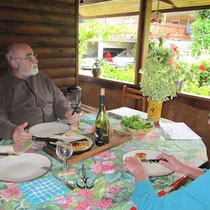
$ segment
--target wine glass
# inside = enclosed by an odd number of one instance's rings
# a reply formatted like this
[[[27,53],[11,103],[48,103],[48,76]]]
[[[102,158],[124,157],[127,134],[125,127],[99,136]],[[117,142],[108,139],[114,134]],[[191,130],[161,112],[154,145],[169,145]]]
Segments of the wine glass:
[[[71,156],[73,152],[73,148],[71,143],[62,142],[58,142],[60,143],[56,145],[56,153],[58,157],[62,160],[63,160],[63,168],[64,172],[67,171],[67,158],[68,160]]]

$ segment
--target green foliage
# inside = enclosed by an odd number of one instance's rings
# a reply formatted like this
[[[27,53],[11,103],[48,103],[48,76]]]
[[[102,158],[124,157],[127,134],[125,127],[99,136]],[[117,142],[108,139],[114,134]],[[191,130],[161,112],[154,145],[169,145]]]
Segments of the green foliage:
[[[125,126],[132,129],[136,129],[138,131],[140,129],[144,129],[153,127],[153,125],[149,121],[144,119],[140,119],[138,115],[134,115],[130,117],[125,116],[122,118],[121,123]]]
[[[210,63],[209,56],[202,56],[201,58],[194,61],[193,63],[189,64],[190,71],[192,72],[193,76],[193,78],[188,80],[186,80],[184,91],[189,93],[202,95],[205,96],[210,96]]]
[[[177,67],[176,58],[176,54],[178,53],[177,48],[173,46],[169,48],[163,46],[163,39],[159,39],[159,43],[155,40],[150,42],[148,56],[148,62],[146,66],[139,71],[143,74],[143,78],[140,84],[141,90],[143,91],[143,95],[148,96],[148,101],[152,101],[154,102],[161,103],[170,99],[176,96],[177,89],[176,82],[179,78],[179,72]]]
[[[126,69],[116,68],[113,67],[110,63],[106,62],[104,62],[102,68],[103,69],[103,73],[102,77],[105,78],[121,81],[127,82],[134,83],[135,73],[135,68],[134,64],[131,64],[127,65]]]
[[[192,51],[193,55],[200,55],[203,51],[207,51],[209,54],[210,46],[210,35],[209,31],[210,27],[210,9],[206,10],[204,10],[196,11],[195,15],[195,19],[196,19],[191,25],[193,30],[192,31],[192,37],[191,35],[193,42]]]
[[[180,61],[178,64],[178,69],[177,69],[179,72],[179,80],[187,81],[188,80],[192,80],[194,76],[193,72],[190,67],[190,65],[188,63],[184,61]]]
[[[94,19],[96,20],[91,19],[93,20],[86,20],[81,22],[86,23],[85,25],[80,27],[79,30],[79,59],[80,63],[82,62],[82,58],[85,53],[86,55],[87,48],[89,43],[94,43],[96,39],[98,39],[101,37],[103,41],[105,41],[109,40],[110,37],[116,34],[123,34],[127,32],[128,30],[129,29],[125,26],[127,25],[122,24],[118,26],[111,25],[107,25],[101,24],[98,20]],[[119,38],[118,43],[122,42],[121,41]]]
[[[100,34],[99,31],[102,30],[102,26],[96,21],[92,20],[87,20],[86,22],[85,20],[86,26],[80,27],[79,32],[79,60],[81,61],[82,58],[85,53],[86,53],[88,44],[90,42],[94,43],[94,40],[99,37]]]
[[[185,81],[185,85],[184,92],[206,96],[210,96],[210,70],[209,57],[197,60],[197,59],[192,63],[184,60],[179,62],[178,66],[175,57],[175,50],[167,48],[163,46],[163,39],[161,38],[158,43],[155,41],[150,42],[148,60],[148,65],[140,71],[144,74],[144,78],[140,88],[145,89],[144,94],[150,96],[152,90],[156,96],[156,99],[153,94],[153,100],[164,101],[174,97],[176,94],[177,89],[174,81],[179,79]],[[87,24],[79,28],[79,59],[81,63],[83,55],[86,54],[88,43],[94,43],[95,40],[101,38],[105,41],[116,34],[133,34],[132,30],[124,25],[114,26],[105,26],[96,20],[82,20]],[[193,43],[193,54],[199,55],[199,54],[203,55],[205,53],[209,54],[209,50],[210,36],[209,32],[210,24],[210,10],[202,10],[196,12],[196,21],[194,21],[192,25],[193,31],[192,35]],[[135,64],[131,64],[127,65],[126,69],[115,68],[108,62],[101,62],[100,64],[103,73],[102,77],[119,81],[134,83],[135,75]],[[199,69],[200,65],[205,65],[205,72]],[[136,47],[134,47],[133,52],[136,61]],[[151,73],[145,74],[146,68]],[[168,65],[170,59],[172,65]],[[120,43],[121,39],[117,42]],[[149,83],[145,81],[151,81]]]

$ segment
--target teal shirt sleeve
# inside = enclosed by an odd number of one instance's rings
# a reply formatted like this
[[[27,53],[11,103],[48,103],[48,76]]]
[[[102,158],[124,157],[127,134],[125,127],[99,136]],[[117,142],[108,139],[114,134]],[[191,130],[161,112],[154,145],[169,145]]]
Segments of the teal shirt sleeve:
[[[210,209],[210,169],[208,171],[188,185],[187,187],[183,187],[180,189],[162,197],[158,197],[158,196],[153,187],[150,181],[146,180],[142,180],[142,181],[138,183],[134,190],[132,199],[137,208],[143,210],[180,210],[205,210]]]

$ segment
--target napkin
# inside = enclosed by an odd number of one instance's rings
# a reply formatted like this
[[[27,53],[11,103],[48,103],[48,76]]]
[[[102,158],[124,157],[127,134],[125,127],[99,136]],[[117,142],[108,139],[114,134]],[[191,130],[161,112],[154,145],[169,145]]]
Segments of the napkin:
[[[168,135],[170,139],[175,140],[201,140],[201,137],[199,136],[193,131],[184,123],[164,123],[160,121],[160,125],[164,132]]]
[[[130,117],[134,115],[138,115],[143,119],[147,119],[147,113],[145,113],[141,111],[136,110],[131,108],[126,107],[122,107],[120,108],[119,108],[108,111],[108,113],[114,114],[119,116],[123,117],[125,116]]]
[[[47,177],[38,179],[35,180],[30,182],[22,183],[24,184],[19,184],[19,187],[22,192],[28,201],[31,205],[38,205],[44,203],[49,200],[52,200],[53,198],[61,196],[66,194],[69,190],[66,186],[62,185],[53,177]]]
[[[80,121],[88,124],[92,124],[95,123],[96,118],[96,114],[89,114],[87,115],[81,119],[80,120]]]
[[[6,152],[4,153],[9,152],[13,152],[14,150],[13,145],[0,145],[0,152]]]

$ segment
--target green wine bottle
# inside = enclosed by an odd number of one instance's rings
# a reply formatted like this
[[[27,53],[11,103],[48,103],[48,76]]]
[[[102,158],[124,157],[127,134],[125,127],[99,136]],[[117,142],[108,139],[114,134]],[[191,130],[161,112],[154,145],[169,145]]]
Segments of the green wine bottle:
[[[100,105],[98,113],[96,118],[95,125],[95,141],[96,145],[101,146],[105,144],[109,143],[109,128],[110,126],[108,117],[108,113],[106,112],[105,103],[105,89],[103,88],[101,88],[100,99]]]

